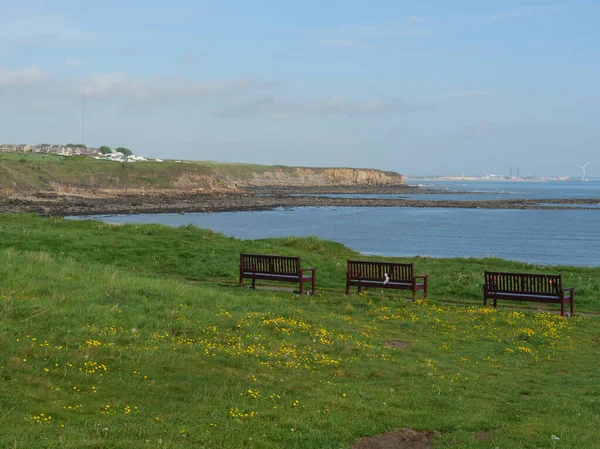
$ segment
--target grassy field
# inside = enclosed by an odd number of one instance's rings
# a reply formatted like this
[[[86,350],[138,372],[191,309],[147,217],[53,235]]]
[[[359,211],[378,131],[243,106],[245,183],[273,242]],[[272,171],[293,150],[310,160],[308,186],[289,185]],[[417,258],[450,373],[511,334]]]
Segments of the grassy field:
[[[0,153],[0,160],[8,160],[19,161],[23,163],[30,161],[64,161],[68,160],[68,157],[59,155],[51,154],[24,153]]]
[[[172,188],[174,182],[185,176],[193,184],[201,188],[210,186],[207,176],[217,174],[214,168],[197,163],[178,163],[173,161],[157,162],[152,161],[129,163],[98,160],[88,157],[79,156],[71,157],[61,157],[45,155],[35,155],[11,154],[0,154],[0,188],[22,191],[52,191],[58,186],[72,186],[127,189],[154,188]]]
[[[345,260],[358,255],[338,244],[307,237],[242,241],[193,227],[171,228],[154,225],[107,225],[99,222],[41,218],[27,215],[0,215],[0,448],[345,448],[362,436],[403,428],[439,432],[433,442],[435,448],[562,448],[597,449],[600,420],[600,320],[594,317],[560,318],[554,305],[549,313],[530,313],[505,303],[497,310],[481,306],[483,269],[563,273],[565,283],[576,287],[576,311],[599,312],[599,269],[563,267],[544,268],[492,259],[414,259],[417,272],[430,274],[430,300],[411,303],[410,293],[370,290],[363,294],[343,295]],[[240,251],[300,255],[305,266],[317,266],[318,295],[301,297],[286,290],[238,288],[237,269]]]

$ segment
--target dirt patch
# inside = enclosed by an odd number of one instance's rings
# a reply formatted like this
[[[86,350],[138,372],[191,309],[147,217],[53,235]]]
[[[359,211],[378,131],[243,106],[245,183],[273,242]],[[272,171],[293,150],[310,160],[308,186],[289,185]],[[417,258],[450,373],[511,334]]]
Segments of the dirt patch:
[[[435,433],[429,432],[417,432],[408,428],[397,431],[389,432],[371,437],[362,438],[352,445],[350,449],[428,449],[432,448],[431,442],[435,436]]]
[[[487,441],[491,440],[491,432],[487,431],[478,431],[473,434],[475,441]]]
[[[411,347],[412,343],[408,341],[394,340],[388,340],[390,341],[386,341],[386,346],[397,349],[407,349]]]
[[[273,286],[266,286],[262,285],[260,286],[256,286],[256,290],[278,291],[283,292],[289,292],[291,293],[296,292],[299,290],[296,288],[291,287]],[[251,287],[245,285],[246,287],[251,289]],[[307,294],[306,290],[304,293]]]

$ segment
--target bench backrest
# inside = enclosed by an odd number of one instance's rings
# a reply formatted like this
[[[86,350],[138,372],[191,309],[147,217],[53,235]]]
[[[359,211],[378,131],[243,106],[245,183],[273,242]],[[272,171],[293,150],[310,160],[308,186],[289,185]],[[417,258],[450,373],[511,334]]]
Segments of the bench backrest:
[[[245,272],[286,275],[289,274],[300,274],[300,257],[266,255],[246,254],[240,253],[240,269]]]
[[[562,280],[561,275],[545,274],[509,273],[497,272],[490,272],[486,271],[484,274],[485,280],[485,286],[489,292],[518,293],[532,295],[560,295],[562,287]]]
[[[383,273],[387,273],[391,282],[413,282],[413,263],[403,264],[404,263],[385,262],[361,261],[347,260],[347,275],[348,279],[354,279],[378,281],[383,281],[385,277]]]

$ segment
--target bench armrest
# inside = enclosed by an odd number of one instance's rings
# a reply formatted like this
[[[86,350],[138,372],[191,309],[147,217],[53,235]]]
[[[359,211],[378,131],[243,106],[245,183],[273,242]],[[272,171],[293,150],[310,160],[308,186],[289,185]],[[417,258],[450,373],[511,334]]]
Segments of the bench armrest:
[[[413,276],[413,285],[416,286],[418,285],[423,287],[425,290],[426,292],[427,288],[428,280],[428,275],[415,275],[417,276]],[[422,283],[418,284],[417,285],[417,281],[418,279],[422,279]]]
[[[568,291],[569,291],[571,296],[575,295],[574,294],[574,287],[567,287],[569,288],[564,288],[560,291],[563,293],[567,292]]]
[[[306,271],[312,271],[314,275],[315,271],[316,273],[316,268],[301,268],[300,271],[300,273],[304,273]]]

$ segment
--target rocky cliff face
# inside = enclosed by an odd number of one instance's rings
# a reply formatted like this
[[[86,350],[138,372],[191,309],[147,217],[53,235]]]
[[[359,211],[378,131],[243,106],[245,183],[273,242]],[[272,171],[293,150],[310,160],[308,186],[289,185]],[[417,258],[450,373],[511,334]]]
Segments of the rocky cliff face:
[[[87,196],[209,193],[221,194],[241,193],[250,188],[267,188],[271,186],[281,188],[292,188],[363,186],[396,186],[405,184],[405,177],[397,173],[371,169],[298,167],[192,162],[181,163],[171,162],[160,163],[154,162],[129,164],[81,159],[70,159],[63,161],[32,161],[0,160],[0,197],[7,198],[15,194],[28,194],[44,192],[67,196]]]
[[[253,173],[248,179],[235,182],[240,186],[268,185],[289,186],[324,186],[341,185],[345,186],[360,185],[400,185],[405,184],[406,177],[394,172],[387,172],[371,169],[333,168],[320,168],[286,167],[285,168],[273,167],[271,170],[260,173]]]

